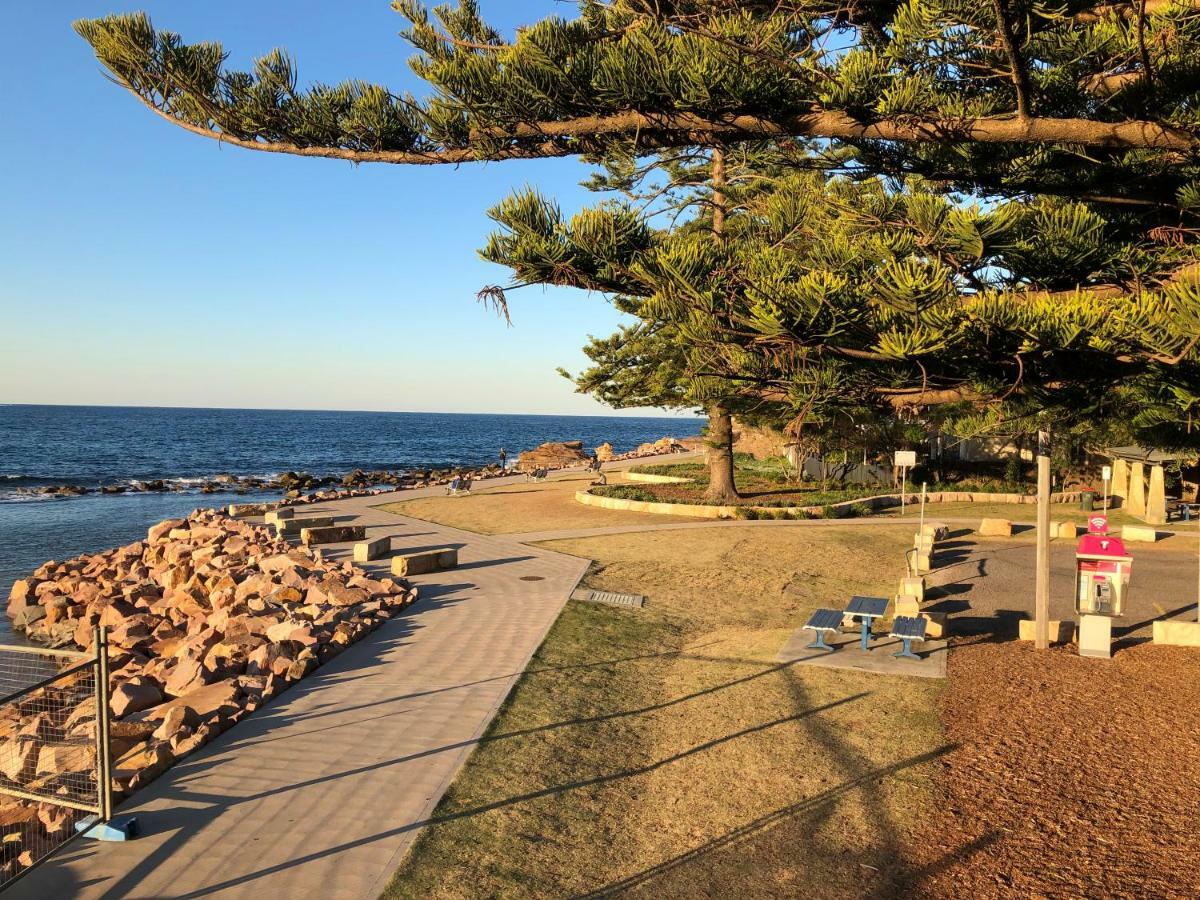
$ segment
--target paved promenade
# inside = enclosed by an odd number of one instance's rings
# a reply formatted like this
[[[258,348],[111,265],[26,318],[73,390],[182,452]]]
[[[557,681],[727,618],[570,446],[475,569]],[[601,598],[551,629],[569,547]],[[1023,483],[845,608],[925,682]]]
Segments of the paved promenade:
[[[144,836],[124,844],[79,841],[11,889],[6,898],[120,897],[367,898],[376,898],[546,634],[588,564],[585,560],[381,512],[374,505],[423,493],[411,492],[320,504],[322,513],[368,525],[368,537],[392,536],[395,549],[459,546],[458,569],[409,579],[421,589],[418,603],[148,786],[118,812],[137,814]]]

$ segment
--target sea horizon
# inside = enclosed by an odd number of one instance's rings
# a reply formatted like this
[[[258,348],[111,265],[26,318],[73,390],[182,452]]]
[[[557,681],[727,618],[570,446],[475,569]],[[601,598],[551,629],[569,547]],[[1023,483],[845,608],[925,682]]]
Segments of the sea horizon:
[[[283,407],[166,405],[158,404],[34,403],[7,401],[0,401],[0,409],[13,407],[26,408],[82,409],[163,410],[247,412],[345,413],[354,414],[476,416],[538,416],[558,418],[605,419],[665,419],[704,422],[706,417],[697,413],[661,411],[662,415],[650,415],[627,413],[620,410],[598,414],[495,411],[488,412],[400,410],[386,409],[334,409],[323,407]]]

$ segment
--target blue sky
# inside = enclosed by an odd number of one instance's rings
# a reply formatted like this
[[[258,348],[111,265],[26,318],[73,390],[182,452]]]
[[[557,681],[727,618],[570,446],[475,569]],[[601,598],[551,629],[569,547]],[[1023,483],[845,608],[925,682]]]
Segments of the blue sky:
[[[13,4],[0,37],[0,82],[10,86],[3,115],[7,137],[0,152],[0,402],[584,414],[609,412],[554,373],[556,367],[579,368],[587,334],[609,334],[621,319],[600,296],[565,290],[524,289],[513,296],[514,327],[510,329],[473,299],[481,285],[506,282],[507,270],[485,263],[476,254],[490,228],[484,211],[515,188],[530,183],[553,195],[570,211],[590,198],[577,184],[587,169],[574,159],[447,167],[361,166],[256,153],[225,147],[169,126],[104,77],[89,49],[69,28],[73,19],[141,8],[189,41],[221,39],[237,68],[277,45],[293,53],[303,82],[360,78],[423,94],[423,85],[408,71],[409,46],[396,35],[403,23],[386,0],[280,0],[179,2],[55,2]],[[540,0],[483,0],[484,15],[506,30],[551,11],[570,16],[573,6]]]

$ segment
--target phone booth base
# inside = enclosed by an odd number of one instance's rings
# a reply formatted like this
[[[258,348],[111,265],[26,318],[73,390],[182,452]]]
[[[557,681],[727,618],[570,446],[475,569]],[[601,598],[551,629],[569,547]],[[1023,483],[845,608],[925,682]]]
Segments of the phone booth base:
[[[1085,657],[1111,659],[1112,632],[1112,617],[1105,615],[1082,614],[1080,620],[1078,651],[1080,656]]]

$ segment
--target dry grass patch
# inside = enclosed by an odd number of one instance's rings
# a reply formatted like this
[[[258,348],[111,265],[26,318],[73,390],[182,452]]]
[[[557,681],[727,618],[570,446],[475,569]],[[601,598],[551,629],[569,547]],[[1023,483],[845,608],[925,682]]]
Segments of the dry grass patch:
[[[501,487],[476,489],[468,496],[423,498],[384,504],[379,509],[479,533],[498,534],[548,530],[589,528],[635,524],[659,524],[663,522],[691,521],[691,517],[666,517],[644,513],[608,510],[585,506],[574,499],[575,492],[586,488],[592,481],[591,475],[560,476],[544,482],[522,482]]]
[[[786,637],[816,605],[841,603],[852,593],[889,591],[910,533],[904,528],[861,531],[834,527],[814,530],[754,528],[677,531],[552,542],[550,548],[599,560],[588,586],[648,594],[651,604],[642,612],[570,602],[481,746],[476,750],[387,892],[385,897],[544,896],[643,894],[661,897],[795,896],[858,897],[892,893],[902,881],[915,823],[927,810],[935,761],[944,750],[937,713],[940,682],[779,664],[775,658]]]

